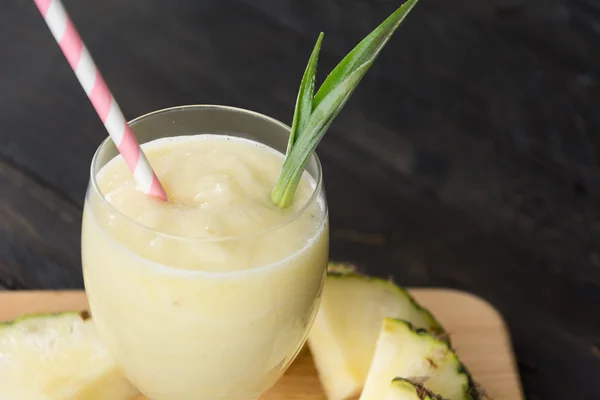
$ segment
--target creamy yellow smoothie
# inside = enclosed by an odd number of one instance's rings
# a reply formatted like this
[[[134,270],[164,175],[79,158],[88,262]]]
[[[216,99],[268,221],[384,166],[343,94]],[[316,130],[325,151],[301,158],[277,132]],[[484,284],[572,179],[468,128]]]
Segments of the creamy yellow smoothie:
[[[282,210],[270,202],[269,196],[283,163],[283,154],[256,142],[232,136],[202,134],[158,139],[141,146],[169,196],[169,203],[149,198],[139,190],[120,155],[107,163],[92,180],[86,199],[82,231],[82,253],[85,284],[93,317],[101,338],[134,384],[152,400],[223,399],[242,400],[255,399],[277,380],[293,359],[303,342],[317,309],[328,257],[328,232],[327,209],[323,192],[306,171],[291,206]]]

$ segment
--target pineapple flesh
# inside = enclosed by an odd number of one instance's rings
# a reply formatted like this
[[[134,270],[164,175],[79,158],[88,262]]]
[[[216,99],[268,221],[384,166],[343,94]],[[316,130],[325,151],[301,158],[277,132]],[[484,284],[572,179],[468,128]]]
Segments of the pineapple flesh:
[[[95,330],[89,314],[85,312],[70,312],[66,313],[30,315],[8,323],[0,323],[0,399],[7,400],[127,400],[138,398],[139,393],[124,377],[102,344]]]
[[[457,356],[447,343],[433,336],[425,330],[413,328],[410,323],[401,320],[390,318],[385,318],[377,344],[374,358],[360,400],[376,400],[385,399],[391,381],[396,378],[402,378],[421,383],[428,390],[448,400],[473,400],[480,399],[468,373]]]
[[[443,335],[444,331],[442,327],[428,311],[417,304],[413,298],[402,288],[389,281],[356,273],[350,265],[330,264],[323,292],[322,302],[317,316],[309,335],[308,341],[323,388],[329,400],[342,400],[358,396],[363,388],[373,357],[382,322],[386,316],[410,321],[416,327],[425,329],[436,335]]]

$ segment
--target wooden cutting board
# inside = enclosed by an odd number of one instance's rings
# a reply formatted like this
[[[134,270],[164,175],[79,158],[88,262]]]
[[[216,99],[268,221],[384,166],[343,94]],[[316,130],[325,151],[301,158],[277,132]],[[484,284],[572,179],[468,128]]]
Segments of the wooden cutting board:
[[[524,400],[510,340],[504,321],[497,311],[485,301],[467,293],[443,289],[412,289],[412,293],[419,302],[430,309],[451,335],[453,345],[474,378],[485,390],[490,399],[499,400]],[[88,305],[83,291],[31,291],[29,292],[0,292],[0,321],[9,320],[27,313],[50,312],[85,309]],[[281,380],[260,400],[325,400],[309,351],[305,348]]]

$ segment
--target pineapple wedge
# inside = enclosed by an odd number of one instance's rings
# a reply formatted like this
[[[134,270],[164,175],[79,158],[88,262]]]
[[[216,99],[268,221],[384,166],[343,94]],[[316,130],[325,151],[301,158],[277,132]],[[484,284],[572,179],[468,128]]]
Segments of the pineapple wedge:
[[[101,343],[88,312],[71,312],[67,313],[30,315],[8,323],[0,323],[0,399],[5,400],[126,400],[134,399],[140,394],[123,376]]]
[[[387,396],[380,400],[445,400],[441,397],[433,393],[420,384],[401,378],[395,378],[392,382]]]
[[[379,400],[385,398],[391,381],[397,377],[420,382],[424,387],[448,400],[477,400],[479,396],[470,376],[456,354],[452,350],[448,344],[431,335],[425,330],[415,329],[407,322],[391,318],[386,318],[383,323],[378,341],[374,358],[360,400]]]
[[[308,338],[308,344],[313,356],[320,380],[329,400],[342,400],[358,396],[364,385],[375,349],[382,322],[385,317],[401,318],[409,321],[417,327],[427,329],[435,335],[445,334],[443,328],[427,310],[418,305],[406,291],[392,282],[382,279],[358,274],[350,265],[331,263],[328,269],[328,275],[323,291],[323,296],[320,308]]]

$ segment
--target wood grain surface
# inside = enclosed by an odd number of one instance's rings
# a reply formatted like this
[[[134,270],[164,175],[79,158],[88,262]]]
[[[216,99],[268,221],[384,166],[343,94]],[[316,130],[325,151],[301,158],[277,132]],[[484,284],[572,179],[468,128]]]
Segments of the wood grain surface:
[[[331,255],[335,260],[356,262],[370,274],[395,277],[401,284],[459,288],[482,296],[503,313],[511,330],[526,396],[532,400],[597,400],[600,392],[600,226],[600,54],[598,50],[600,7],[597,0],[421,0],[386,47],[318,148],[324,170],[331,220]],[[128,119],[164,107],[196,103],[226,104],[252,109],[290,123],[299,80],[319,30],[325,33],[318,75],[320,80],[350,48],[400,4],[395,0],[109,0],[97,1],[63,0]],[[80,220],[92,154],[106,133],[32,2],[24,0],[3,1],[0,16],[0,286],[10,289],[59,289],[83,287],[80,262]]]
[[[524,400],[508,331],[500,314],[488,303],[468,293],[451,290],[437,289],[414,289],[410,291],[420,303],[430,309],[451,335],[453,345],[474,378],[483,388],[491,400]],[[9,320],[28,313],[49,312],[88,309],[85,294],[81,291],[24,291],[0,293],[0,321]],[[309,350],[305,348],[281,380],[261,399],[266,400],[325,400]]]

